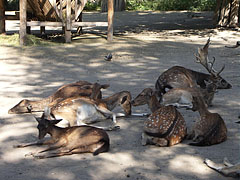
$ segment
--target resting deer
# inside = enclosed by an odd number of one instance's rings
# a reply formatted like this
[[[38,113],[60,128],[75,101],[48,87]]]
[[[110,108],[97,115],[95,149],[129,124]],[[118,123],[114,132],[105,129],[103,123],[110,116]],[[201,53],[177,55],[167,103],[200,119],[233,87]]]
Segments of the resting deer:
[[[35,118],[38,122],[39,138],[40,140],[35,143],[25,144],[18,145],[13,147],[21,148],[29,146],[39,145],[48,145],[48,148],[37,153],[31,153],[34,157],[39,159],[55,157],[81,153],[85,153],[89,152],[94,154],[92,155],[98,155],[99,153],[108,152],[110,144],[108,134],[104,130],[89,126],[75,126],[73,127],[61,128],[54,125],[58,123],[62,120],[47,120],[45,117],[44,112],[41,118]],[[43,139],[47,134],[51,134],[51,139]],[[40,155],[45,152],[48,154]]]
[[[184,67],[178,66],[173,66],[159,76],[155,84],[155,88],[158,92],[158,96],[161,97],[162,94],[166,93],[166,89],[178,88],[185,87],[190,87],[199,86],[204,89],[206,88],[206,82],[214,82],[216,85],[217,89],[229,89],[233,86],[220,76],[220,74],[224,69],[224,65],[223,68],[218,72],[217,72],[212,68],[206,70],[211,74],[207,74],[191,70]],[[208,60],[208,49],[210,41],[210,39],[209,38],[207,42],[205,45],[202,49],[198,48],[198,58],[204,59]],[[206,68],[205,64],[201,64]]]
[[[92,93],[92,89],[94,84],[92,84],[86,81],[79,81],[77,82],[68,84],[61,87],[54,93],[48,97],[41,100],[35,101],[24,99],[8,111],[9,114],[29,113],[34,112],[43,112],[45,107],[49,105],[51,103],[55,104],[66,98],[76,96],[90,96]],[[100,87],[105,89],[109,87],[109,84],[105,84]],[[97,98],[101,98],[101,93],[99,93],[99,97]]]
[[[193,103],[193,97],[192,97],[196,90],[195,90],[196,88],[198,92],[200,90],[204,100],[207,106],[211,106],[212,101],[215,93],[216,91],[216,85],[213,83],[209,83],[211,84],[207,84],[206,89],[190,87],[180,88],[175,88],[171,89],[161,96],[163,97],[159,98],[161,99],[161,104],[166,106],[168,105],[172,105],[178,108],[185,108],[194,110]]]
[[[200,119],[195,123],[191,132],[188,136],[188,138],[193,140],[194,142],[189,144],[191,145],[200,146],[207,146],[217,144],[223,142],[227,139],[227,129],[224,121],[221,116],[217,113],[213,113],[209,112],[203,99],[200,94],[199,96],[193,96],[193,98],[194,106],[199,113],[200,115]]]
[[[218,165],[212,161],[208,159],[205,159],[204,163],[209,167],[224,175],[225,176],[239,178],[240,176],[240,163],[238,163],[234,165],[230,163],[227,159],[228,158],[224,158],[224,165]]]
[[[50,113],[54,118],[63,119],[68,122],[70,126],[88,124],[96,122],[107,118],[112,115],[114,126],[106,129],[107,130],[112,130],[112,129],[115,125],[117,123],[116,118],[118,116],[127,116],[131,114],[131,96],[130,92],[126,91],[122,91],[122,92],[117,93],[109,97],[101,99],[95,99],[80,97],[75,98],[75,97],[65,99],[57,104],[51,106],[51,113]],[[111,111],[118,105],[120,105],[123,109],[125,113],[124,115],[120,113],[115,113]]]
[[[152,112],[152,113],[149,117],[144,123],[144,132],[142,135],[142,145],[150,144],[154,144],[160,146],[171,146],[179,143],[183,140],[186,135],[186,124],[184,119],[174,106],[166,106],[160,105],[160,104],[154,92],[151,88],[146,88],[132,101],[132,105],[137,106],[147,104]]]

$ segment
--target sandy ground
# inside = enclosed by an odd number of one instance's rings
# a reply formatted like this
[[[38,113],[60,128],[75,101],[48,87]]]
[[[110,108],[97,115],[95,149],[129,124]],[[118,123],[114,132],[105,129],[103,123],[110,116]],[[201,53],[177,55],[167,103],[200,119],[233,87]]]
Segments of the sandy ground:
[[[75,38],[72,44],[62,44],[58,46],[44,47],[25,47],[25,48],[5,46],[0,47],[0,128],[0,175],[1,179],[15,180],[19,179],[30,180],[35,179],[80,180],[108,180],[112,179],[151,180],[163,179],[168,180],[176,179],[193,180],[217,180],[229,179],[208,168],[203,162],[205,158],[209,158],[218,163],[222,162],[223,157],[227,157],[233,164],[240,160],[240,125],[236,124],[240,111],[240,49],[227,49],[224,45],[234,45],[240,38],[239,31],[212,29],[211,20],[212,13],[165,12],[167,13],[145,12],[125,12],[115,14],[115,34],[113,43],[108,43],[105,39],[106,29],[85,29],[85,34],[78,38]],[[33,99],[40,99],[51,94],[61,85],[79,80],[86,80],[92,82],[109,83],[111,87],[102,92],[105,97],[121,90],[129,90],[134,98],[143,89],[147,87],[153,87],[158,76],[165,70],[175,65],[180,65],[196,70],[205,71],[200,65],[195,63],[194,54],[199,46],[203,45],[210,36],[211,44],[209,50],[209,57],[216,56],[216,68],[220,68],[224,63],[226,66],[222,76],[232,84],[233,88],[229,90],[219,90],[213,102],[214,106],[210,108],[211,112],[218,112],[225,120],[228,130],[228,140],[220,144],[207,147],[193,147],[188,145],[189,141],[170,147],[142,146],[140,140],[143,124],[145,118],[123,118],[119,119],[120,130],[108,133],[111,140],[111,148],[109,152],[94,157],[90,154],[81,154],[42,160],[36,160],[31,157],[25,157],[26,153],[38,151],[41,147],[31,147],[20,149],[13,149],[13,145],[30,142],[37,140],[38,133],[33,115],[28,114],[22,115],[8,115],[7,110],[24,98]],[[199,116],[191,111],[181,110],[189,129]],[[87,13],[85,18],[105,20],[107,14]],[[150,112],[146,106],[132,108],[134,112]],[[111,62],[104,61],[104,56],[110,52],[114,55]],[[9,32],[15,26],[8,23]]]

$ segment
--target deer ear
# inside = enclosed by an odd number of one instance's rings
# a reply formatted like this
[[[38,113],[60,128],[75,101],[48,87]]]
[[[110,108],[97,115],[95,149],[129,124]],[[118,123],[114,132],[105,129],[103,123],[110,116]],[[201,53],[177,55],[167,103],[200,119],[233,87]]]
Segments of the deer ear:
[[[42,120],[42,116],[41,118],[37,117],[33,117],[37,120],[36,121],[40,122]]]
[[[121,100],[121,104],[125,103],[127,99],[127,96],[124,96]]]
[[[49,122],[53,125],[54,125],[60,122],[61,121],[63,120],[61,119],[57,120],[49,120]]]

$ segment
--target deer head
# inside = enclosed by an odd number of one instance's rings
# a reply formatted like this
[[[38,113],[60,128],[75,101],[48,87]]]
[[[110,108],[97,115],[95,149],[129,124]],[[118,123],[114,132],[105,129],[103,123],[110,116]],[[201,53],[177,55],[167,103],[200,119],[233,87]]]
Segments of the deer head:
[[[32,109],[32,106],[31,101],[27,100],[28,99],[24,99],[21,101],[7,112],[10,114],[14,114],[18,113],[16,114],[26,113],[30,113]]]
[[[132,100],[131,104],[134,106],[138,106],[148,104],[149,99],[154,95],[154,91],[150,88],[148,88],[144,89],[134,100]]]
[[[47,117],[50,112],[50,109],[49,108],[45,108],[45,110],[41,117],[40,118],[36,117],[34,118],[37,120],[38,124],[37,129],[38,127],[39,135],[39,139],[43,139],[50,130],[52,126],[53,126],[60,122],[63,119],[58,120],[56,119],[52,120],[48,120]]]
[[[210,43],[210,38],[209,38],[203,48],[198,48],[198,53],[196,54],[194,54],[196,58],[196,62],[201,64],[211,75],[212,78],[211,79],[213,83],[215,83],[218,89],[229,89],[233,86],[230,84],[220,76],[220,73],[224,70],[225,66],[224,64],[221,69],[218,71],[216,71],[213,67],[213,66],[215,62],[215,57],[213,57],[213,61],[210,61],[208,57],[208,50]]]

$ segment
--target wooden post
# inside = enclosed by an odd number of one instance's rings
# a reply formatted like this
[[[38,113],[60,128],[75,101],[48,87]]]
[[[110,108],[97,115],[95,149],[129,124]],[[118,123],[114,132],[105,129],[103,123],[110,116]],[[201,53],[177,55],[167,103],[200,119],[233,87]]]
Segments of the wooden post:
[[[114,11],[114,7],[113,0],[108,0],[108,28],[107,39],[110,43],[113,39],[113,21]]]
[[[0,0],[0,34],[5,33],[5,11],[4,0]]]
[[[66,43],[70,43],[71,41],[71,0],[67,0],[66,12],[66,16],[65,29],[65,41]]]
[[[26,45],[26,41],[27,37],[26,36],[27,32],[26,34],[27,22],[27,15],[26,11],[27,7],[27,0],[21,0],[19,1],[20,5],[19,3],[20,11],[20,29],[19,33],[20,43],[21,47],[22,45]]]

